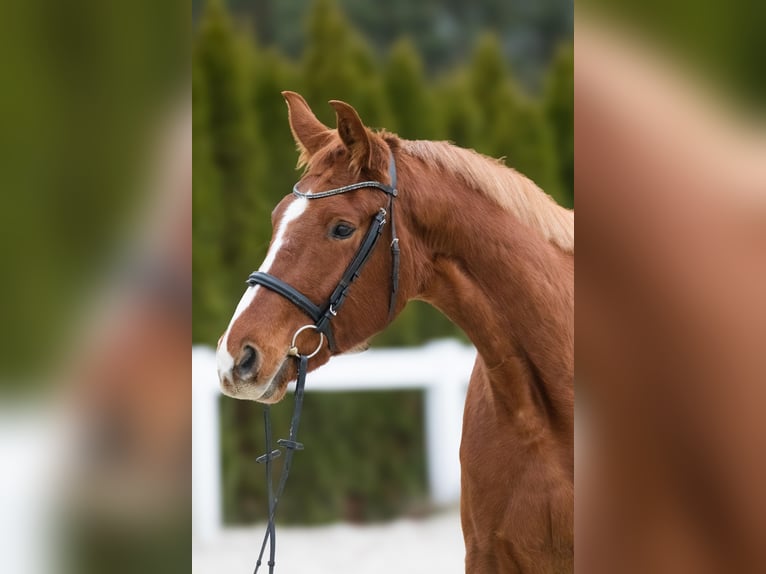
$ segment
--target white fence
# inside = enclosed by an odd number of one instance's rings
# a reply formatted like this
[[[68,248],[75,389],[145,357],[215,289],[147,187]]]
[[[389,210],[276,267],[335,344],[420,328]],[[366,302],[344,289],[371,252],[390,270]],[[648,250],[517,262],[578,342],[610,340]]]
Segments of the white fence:
[[[417,389],[425,390],[425,425],[428,478],[432,501],[439,506],[459,501],[460,482],[458,453],[462,423],[462,413],[468,381],[476,354],[474,348],[452,341],[438,341],[419,348],[409,349],[373,349],[364,353],[337,357],[307,376],[306,392]],[[192,352],[193,364],[193,534],[201,543],[215,539],[222,528],[220,432],[218,402],[220,396],[214,350],[206,347],[194,347]]]

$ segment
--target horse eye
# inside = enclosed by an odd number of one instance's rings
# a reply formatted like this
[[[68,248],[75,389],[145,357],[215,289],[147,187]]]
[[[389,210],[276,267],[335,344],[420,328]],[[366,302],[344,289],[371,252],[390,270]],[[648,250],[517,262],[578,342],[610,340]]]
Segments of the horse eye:
[[[355,228],[349,224],[345,223],[337,223],[333,228],[331,233],[334,238],[340,239],[344,239],[348,238],[355,232]]]

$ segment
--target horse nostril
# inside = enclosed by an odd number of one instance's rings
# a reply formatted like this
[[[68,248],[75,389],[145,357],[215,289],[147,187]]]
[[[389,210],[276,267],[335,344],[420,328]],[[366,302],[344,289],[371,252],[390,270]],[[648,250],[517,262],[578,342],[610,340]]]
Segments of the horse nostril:
[[[236,367],[237,372],[240,377],[245,377],[252,373],[256,365],[257,359],[257,352],[251,345],[245,345],[241,354],[240,359]]]

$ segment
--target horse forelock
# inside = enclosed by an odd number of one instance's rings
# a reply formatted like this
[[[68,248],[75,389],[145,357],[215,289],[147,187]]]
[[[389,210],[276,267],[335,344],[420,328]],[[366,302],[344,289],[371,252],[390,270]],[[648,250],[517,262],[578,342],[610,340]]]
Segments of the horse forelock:
[[[512,168],[507,166],[500,160],[488,157],[471,150],[461,148],[445,141],[411,140],[399,140],[399,145],[406,154],[437,166],[437,167],[458,177],[470,187],[482,193],[500,207],[515,215],[520,221],[538,230],[550,241],[566,252],[574,253],[574,212],[562,207],[530,179]]]
[[[327,144],[318,152],[311,154],[302,146],[298,146],[299,156],[297,165],[298,169],[303,169],[304,174],[314,170],[329,170],[340,165],[349,168],[357,175],[364,171],[377,174],[386,173],[388,169],[389,149],[396,149],[400,140],[394,135],[384,130],[377,131],[367,130],[371,145],[371,154],[369,166],[359,166],[351,163],[348,151],[338,135],[337,130],[333,129],[327,139]]]

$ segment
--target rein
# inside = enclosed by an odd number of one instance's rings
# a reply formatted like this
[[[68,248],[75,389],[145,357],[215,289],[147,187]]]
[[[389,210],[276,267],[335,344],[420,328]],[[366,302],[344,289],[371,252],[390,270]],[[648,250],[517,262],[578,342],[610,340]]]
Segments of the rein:
[[[290,470],[295,451],[304,449],[304,445],[297,441],[297,433],[301,415],[303,402],[308,359],[316,353],[321,347],[322,339],[319,346],[315,352],[309,355],[299,354],[295,355],[298,362],[298,374],[294,396],[294,404],[288,439],[278,439],[276,443],[286,449],[285,460],[275,494],[273,487],[272,468],[272,461],[281,456],[281,450],[272,448],[272,440],[270,413],[270,406],[265,404],[263,409],[266,448],[267,452],[256,459],[257,463],[265,464],[267,483],[267,494],[269,506],[269,518],[253,574],[259,572],[267,542],[269,542],[269,574],[273,574],[275,565],[276,542],[275,519],[278,503],[283,493]],[[295,342],[298,335],[305,327],[301,327],[294,335],[291,351],[296,349]]]
[[[275,493],[272,475],[272,461],[282,455],[278,448],[272,449],[272,437],[269,405],[264,405],[264,417],[266,453],[258,457],[255,461],[265,465],[269,511],[269,518],[254,571],[255,574],[260,570],[267,542],[269,542],[269,574],[274,573],[276,545],[275,519],[277,507],[289,475],[295,451],[304,450],[304,445],[296,440],[303,404],[305,381],[309,360],[320,352],[326,338],[331,352],[337,351],[336,345],[330,322],[337,314],[348,294],[350,287],[358,277],[376,245],[386,223],[387,210],[381,207],[373,218],[370,226],[356,253],[326,303],[320,307],[294,287],[274,276],[264,272],[253,272],[246,281],[250,286],[261,285],[283,296],[307,314],[315,322],[299,328],[293,336],[288,354],[296,359],[298,371],[293,410],[288,439],[278,439],[276,444],[287,450],[279,481]],[[378,189],[389,196],[388,212],[391,224],[391,236],[392,272],[388,322],[393,319],[395,313],[399,273],[399,243],[394,220],[394,200],[398,193],[396,186],[397,176],[393,153],[389,151],[389,185],[376,181],[365,181],[322,192],[309,194],[298,191],[296,183],[293,189],[294,196],[311,200],[324,198],[366,188]],[[297,346],[298,335],[311,328],[320,334],[320,340],[315,350],[308,354],[301,353]]]

